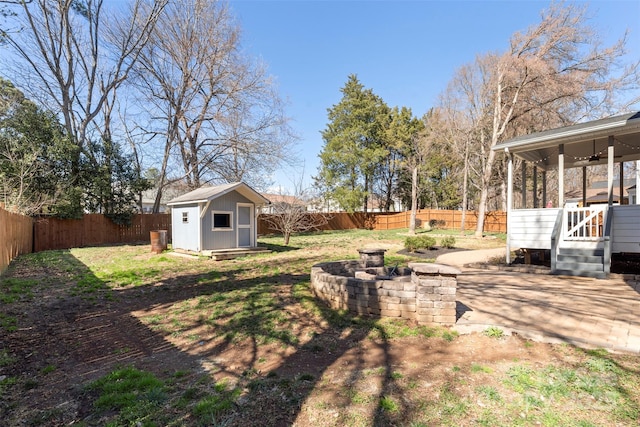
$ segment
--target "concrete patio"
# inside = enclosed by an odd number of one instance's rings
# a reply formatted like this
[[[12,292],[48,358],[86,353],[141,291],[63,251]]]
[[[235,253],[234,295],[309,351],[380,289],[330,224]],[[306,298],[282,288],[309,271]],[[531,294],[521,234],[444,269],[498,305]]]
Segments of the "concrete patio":
[[[458,319],[454,328],[461,333],[478,332],[495,325],[508,333],[516,333],[523,337],[537,341],[555,343],[568,343],[587,348],[604,348],[614,351],[640,353],[640,277],[631,275],[613,275],[609,280],[508,271],[471,269],[459,264],[467,262],[478,262],[492,255],[488,252],[467,254],[463,257],[458,254],[456,263],[451,259],[437,259],[440,264],[456,264],[463,271],[458,277],[457,304]]]

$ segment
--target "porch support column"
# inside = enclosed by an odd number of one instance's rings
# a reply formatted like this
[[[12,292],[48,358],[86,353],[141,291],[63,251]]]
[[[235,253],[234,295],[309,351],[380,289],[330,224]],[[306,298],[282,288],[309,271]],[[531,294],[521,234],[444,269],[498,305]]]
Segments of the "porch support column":
[[[558,207],[563,209],[564,203],[564,144],[560,144],[558,148],[559,148],[558,161]]]
[[[547,174],[546,170],[542,170],[542,205],[543,207],[547,207]]]
[[[619,205],[623,205],[624,193],[624,164],[621,160],[619,170]]]
[[[538,206],[537,189],[537,180],[538,176],[537,166],[533,166],[532,176],[533,196],[533,207],[534,209],[540,207]]]
[[[586,166],[583,166],[582,169],[582,207],[586,207],[586,198],[587,186],[587,176],[586,172],[587,170]]]
[[[607,164],[608,186],[608,205],[612,207],[613,201],[613,194],[614,172],[614,137],[609,135],[608,140],[608,153]]]
[[[511,247],[510,242],[510,220],[513,203],[513,154],[509,152],[508,148],[505,148],[505,154],[507,157],[507,228],[506,251],[506,255],[505,260],[507,265],[511,263],[510,250]]]
[[[522,160],[522,178],[521,199],[521,209],[526,209],[526,180],[527,176],[526,171],[526,161]]]
[[[636,160],[636,166],[635,187],[635,203],[639,205],[640,205],[640,198],[638,197],[640,194],[640,160]]]

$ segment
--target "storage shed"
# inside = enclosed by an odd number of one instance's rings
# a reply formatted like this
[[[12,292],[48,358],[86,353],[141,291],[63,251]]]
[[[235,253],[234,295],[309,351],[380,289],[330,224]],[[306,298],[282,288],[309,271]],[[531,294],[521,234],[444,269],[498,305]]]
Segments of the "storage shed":
[[[257,232],[256,217],[257,209],[264,205],[269,204],[269,200],[264,197],[247,185],[241,182],[204,187],[192,191],[169,201],[167,205],[171,208],[172,222],[172,245],[174,249],[202,253],[206,251],[257,247]]]

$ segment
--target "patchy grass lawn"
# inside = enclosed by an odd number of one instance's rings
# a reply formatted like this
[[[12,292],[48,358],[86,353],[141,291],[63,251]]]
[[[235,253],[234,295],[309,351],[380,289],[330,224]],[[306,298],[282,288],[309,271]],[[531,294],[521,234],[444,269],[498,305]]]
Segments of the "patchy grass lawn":
[[[308,289],[310,265],[321,261],[357,258],[357,248],[380,247],[387,249],[387,263],[404,265],[413,259],[397,253],[403,247],[404,231],[375,232],[359,230],[294,236],[289,247],[283,247],[280,236],[261,239],[274,253],[226,261],[151,254],[148,245],[88,248],[46,252],[20,257],[0,279],[0,413],[1,425],[168,426],[416,426],[454,425],[637,426],[640,418],[639,357],[526,341],[493,328],[482,334],[459,336],[449,329],[412,325],[397,321],[360,318],[325,308],[313,299]],[[457,248],[483,248],[503,245],[501,238],[480,240],[437,231],[436,241],[449,234],[455,235]]]

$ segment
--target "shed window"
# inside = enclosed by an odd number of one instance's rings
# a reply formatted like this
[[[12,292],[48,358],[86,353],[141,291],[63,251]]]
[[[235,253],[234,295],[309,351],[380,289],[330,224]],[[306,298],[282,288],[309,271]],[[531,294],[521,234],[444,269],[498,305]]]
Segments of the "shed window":
[[[187,223],[189,222],[188,217],[188,212],[182,212],[182,223]]]
[[[220,211],[213,211],[213,230],[222,230],[229,231],[233,230],[232,212]]]

